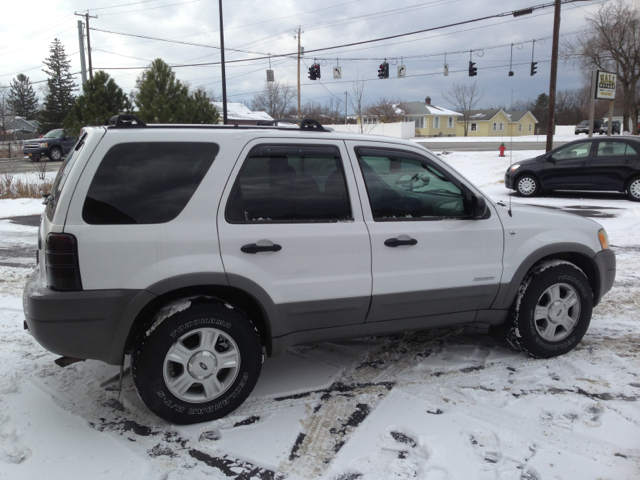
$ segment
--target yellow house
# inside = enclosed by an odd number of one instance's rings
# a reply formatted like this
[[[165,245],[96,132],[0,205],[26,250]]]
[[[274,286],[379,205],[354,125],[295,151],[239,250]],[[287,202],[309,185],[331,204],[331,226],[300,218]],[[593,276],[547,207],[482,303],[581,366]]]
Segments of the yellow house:
[[[488,110],[473,110],[469,112],[469,118],[467,130],[467,136],[488,137],[503,137],[527,135],[535,135],[537,121],[530,111],[505,111],[501,109],[490,109]],[[456,136],[464,136],[464,121],[459,116],[456,127]]]
[[[402,102],[400,106],[404,111],[404,122],[415,122],[416,136],[428,137],[435,136],[457,136],[457,128],[456,124],[462,114],[440,107],[431,104],[431,97],[426,97],[425,102]]]

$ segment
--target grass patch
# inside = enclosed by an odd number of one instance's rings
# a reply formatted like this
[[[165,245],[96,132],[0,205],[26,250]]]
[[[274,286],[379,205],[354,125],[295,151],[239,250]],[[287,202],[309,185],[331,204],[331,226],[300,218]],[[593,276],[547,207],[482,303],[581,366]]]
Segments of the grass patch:
[[[46,162],[43,167],[40,167],[35,175],[17,174],[14,168],[8,167],[0,168],[0,199],[38,198],[41,198],[43,194],[47,194],[51,192],[53,179],[46,175]]]

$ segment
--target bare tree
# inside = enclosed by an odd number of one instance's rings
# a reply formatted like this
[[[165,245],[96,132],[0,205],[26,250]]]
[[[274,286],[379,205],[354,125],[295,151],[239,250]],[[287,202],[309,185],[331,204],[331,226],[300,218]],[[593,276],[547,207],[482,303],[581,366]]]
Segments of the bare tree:
[[[324,106],[325,114],[328,118],[331,124],[339,124],[344,123],[345,119],[345,103],[334,96],[331,96]]]
[[[574,41],[565,41],[563,45],[563,56],[566,60],[571,59],[577,62],[583,68],[590,68],[597,67],[598,69],[616,73],[618,81],[622,86],[622,102],[624,110],[624,128],[628,123],[630,117],[633,124],[633,133],[638,135],[638,82],[640,78],[640,10],[636,0],[617,0],[603,4],[597,13],[585,19],[587,23],[586,32],[582,33]]]
[[[393,123],[402,121],[404,117],[404,111],[401,107],[402,100],[391,98],[392,99],[380,98],[378,101],[370,105],[367,110],[367,114],[376,116],[381,123]]]
[[[468,131],[468,126],[470,122],[470,111],[474,109],[478,103],[484,96],[484,91],[478,88],[476,82],[470,85],[454,83],[448,92],[442,94],[445,99],[457,110],[462,113],[462,117],[464,130],[464,135],[466,138]]]
[[[367,106],[364,94],[365,82],[360,75],[358,76],[352,87],[353,94],[349,98],[349,103],[358,118],[358,122],[360,126],[360,133],[363,133],[363,127],[362,116],[365,112],[367,110]]]
[[[287,112],[293,105],[293,101],[296,95],[294,88],[290,85],[277,82],[265,82],[266,86],[264,90],[254,95],[251,106],[252,110],[266,111],[272,118],[276,119],[283,118]]]
[[[7,118],[11,113],[10,103],[9,99],[10,91],[9,86],[0,84],[0,130],[4,133],[6,133],[6,124],[8,120]]]

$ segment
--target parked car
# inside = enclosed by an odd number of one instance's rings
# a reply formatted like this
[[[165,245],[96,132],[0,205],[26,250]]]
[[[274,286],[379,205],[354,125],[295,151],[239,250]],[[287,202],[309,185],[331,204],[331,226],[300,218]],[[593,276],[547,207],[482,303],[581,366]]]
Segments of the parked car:
[[[38,161],[43,157],[49,157],[50,160],[55,161],[62,160],[63,156],[68,154],[77,139],[66,134],[63,129],[54,129],[45,134],[44,136],[38,139],[24,141],[23,150],[24,154],[28,156],[31,161]]]
[[[580,124],[576,125],[575,130],[575,134],[577,135],[580,133],[589,133],[589,120],[583,120]],[[598,133],[602,127],[603,121],[599,120],[594,120],[594,126],[593,131],[594,133]]]
[[[108,126],[86,128],[58,173],[47,201],[38,236],[38,265],[24,289],[25,326],[46,349],[72,359],[95,359],[121,366],[130,353],[132,376],[140,398],[154,413],[170,422],[187,424],[213,420],[229,414],[247,398],[258,379],[264,355],[275,356],[298,344],[478,322],[491,325],[491,333],[535,357],[546,358],[570,352],[581,340],[588,327],[593,309],[615,281],[615,260],[604,229],[592,220],[550,209],[495,203],[455,170],[419,144],[399,139],[328,131],[313,120],[303,120],[299,129],[263,126],[148,126],[132,115],[114,117]]]
[[[563,190],[589,190],[625,192],[630,200],[640,201],[640,141],[633,137],[624,137],[614,139],[586,139],[573,141],[537,157],[519,162],[508,168],[505,174],[505,187],[514,190],[520,195],[526,197],[534,196],[542,191]]]
[[[620,134],[621,130],[621,125],[620,121],[615,120],[612,124],[612,134]],[[601,136],[608,133],[608,122],[604,122],[599,132]]]

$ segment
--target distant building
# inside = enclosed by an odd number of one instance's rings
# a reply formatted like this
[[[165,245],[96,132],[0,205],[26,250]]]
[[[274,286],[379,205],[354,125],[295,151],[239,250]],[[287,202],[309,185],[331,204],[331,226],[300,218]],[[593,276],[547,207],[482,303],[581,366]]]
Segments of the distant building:
[[[5,126],[5,130],[7,133],[11,133],[17,130],[27,132],[34,133],[39,130],[40,124],[37,120],[27,120],[24,118],[19,116],[15,116],[8,120],[5,118],[6,125]]]
[[[227,120],[229,124],[246,125],[256,125],[261,122],[267,122],[275,120],[264,111],[253,111],[241,103],[227,103]],[[222,102],[212,102],[219,114],[219,123],[222,124],[223,120],[223,106]]]
[[[476,136],[480,137],[495,136],[510,136],[533,135],[536,133],[536,128],[537,120],[530,111],[505,111],[501,109],[490,109],[486,110],[473,110],[469,112],[469,118],[467,136]],[[457,121],[456,132],[458,136],[464,136],[464,121],[460,116]]]
[[[426,97],[425,101],[403,102],[401,106],[405,113],[404,121],[415,123],[416,136],[456,136],[456,122],[462,114],[445,108],[432,105],[430,97]]]

